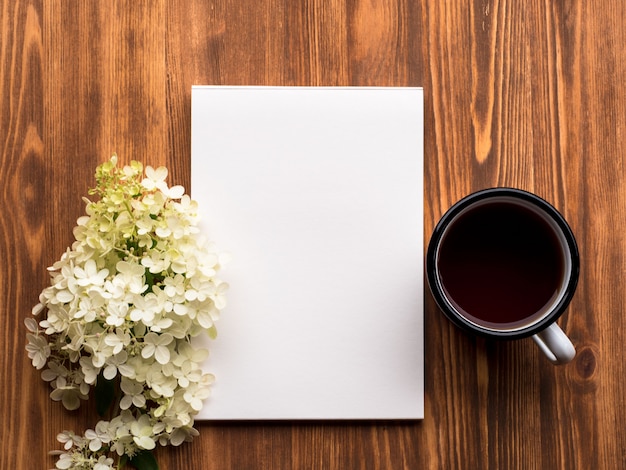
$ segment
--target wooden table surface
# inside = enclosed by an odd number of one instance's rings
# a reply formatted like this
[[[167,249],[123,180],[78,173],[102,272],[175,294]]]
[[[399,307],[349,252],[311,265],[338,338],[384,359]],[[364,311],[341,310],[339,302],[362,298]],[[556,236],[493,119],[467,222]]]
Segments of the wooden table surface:
[[[48,389],[26,357],[24,322],[48,278],[46,270],[72,241],[72,228],[84,209],[81,198],[92,184],[94,167],[116,152],[124,163],[133,158],[152,165],[168,165],[172,184],[190,185],[190,91],[193,84],[276,85],[424,86],[425,93],[425,236],[427,241],[436,221],[453,202],[472,191],[491,186],[513,186],[533,191],[554,204],[569,220],[580,244],[582,269],[578,292],[560,323],[577,347],[578,357],[567,366],[552,367],[530,340],[504,343],[473,339],[450,325],[438,311],[429,292],[425,300],[425,419],[421,422],[305,422],[200,424],[200,436],[192,444],[157,450],[161,469],[591,469],[626,469],[625,317],[626,177],[624,162],[626,123],[626,3],[612,0],[515,2],[480,0],[170,0],[136,1],[0,0],[0,260],[1,374],[0,469],[52,468],[54,461],[46,452],[57,447],[55,435],[63,429],[83,430],[94,423],[93,412],[68,413],[49,399]]]

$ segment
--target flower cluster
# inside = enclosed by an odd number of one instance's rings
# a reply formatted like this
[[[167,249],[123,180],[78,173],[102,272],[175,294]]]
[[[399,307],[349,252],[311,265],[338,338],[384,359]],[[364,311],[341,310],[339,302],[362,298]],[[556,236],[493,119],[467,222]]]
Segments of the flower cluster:
[[[190,339],[204,333],[212,337],[216,335],[215,322],[225,304],[226,284],[215,276],[224,260],[213,244],[205,240],[197,227],[197,205],[180,186],[167,187],[167,168],[145,168],[137,161],[121,168],[117,166],[117,156],[96,169],[96,185],[89,193],[97,196],[95,202],[85,198],[86,215],[78,219],[74,232],[76,241],[50,269],[50,285],[43,290],[33,312],[38,321],[31,317],[26,320],[29,358],[52,388],[51,398],[70,410],[77,409],[93,388],[98,410],[103,417],[112,408],[119,411],[112,419],[100,421],[80,437],[69,431],[59,434],[58,440],[65,446],[55,466],[59,469],[112,469],[129,459],[135,466],[158,445],[179,445],[195,436],[194,419],[209,394],[213,376],[202,371],[201,366],[209,351],[194,347]]]

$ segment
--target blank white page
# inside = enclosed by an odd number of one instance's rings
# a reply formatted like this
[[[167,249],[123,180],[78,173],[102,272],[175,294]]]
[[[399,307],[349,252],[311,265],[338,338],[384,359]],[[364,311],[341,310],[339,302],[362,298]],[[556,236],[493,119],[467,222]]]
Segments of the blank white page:
[[[198,419],[223,420],[387,419],[423,419],[423,92],[421,88],[291,87],[241,87],[201,86],[192,88],[192,197],[199,202],[203,232],[223,250],[233,257],[218,275],[229,284],[228,303],[217,324],[218,338],[207,343],[211,354],[203,367],[217,379]]]

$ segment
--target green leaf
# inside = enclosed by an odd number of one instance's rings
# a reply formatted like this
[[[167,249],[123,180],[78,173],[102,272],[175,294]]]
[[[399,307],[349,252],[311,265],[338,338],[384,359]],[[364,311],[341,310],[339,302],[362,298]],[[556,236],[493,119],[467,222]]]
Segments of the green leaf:
[[[129,459],[129,463],[133,466],[138,470],[159,470],[158,464],[152,452],[148,450],[143,450],[136,454],[136,455]]]
[[[113,403],[115,398],[115,381],[105,379],[102,373],[98,376],[95,388],[95,392],[96,410],[101,417],[104,416]]]

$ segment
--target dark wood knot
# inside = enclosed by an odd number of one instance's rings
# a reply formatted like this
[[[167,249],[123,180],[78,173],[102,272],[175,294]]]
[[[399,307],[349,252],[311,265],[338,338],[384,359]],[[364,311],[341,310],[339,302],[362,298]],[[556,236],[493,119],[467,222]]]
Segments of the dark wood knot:
[[[593,350],[589,347],[585,347],[577,353],[575,360],[575,368],[578,375],[581,379],[586,380],[590,379],[594,375],[597,365],[596,355]]]

